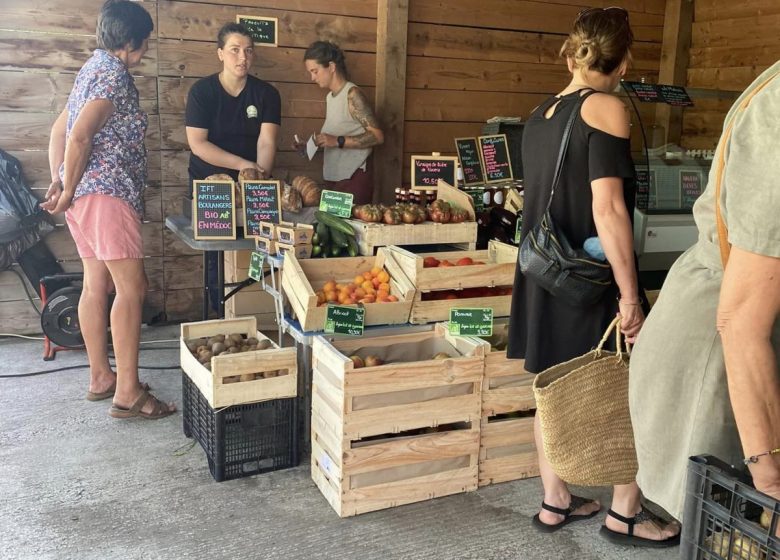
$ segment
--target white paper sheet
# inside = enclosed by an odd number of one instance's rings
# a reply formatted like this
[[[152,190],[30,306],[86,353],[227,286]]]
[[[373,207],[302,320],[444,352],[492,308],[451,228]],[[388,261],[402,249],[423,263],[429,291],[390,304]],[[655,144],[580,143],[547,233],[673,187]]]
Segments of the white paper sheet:
[[[312,160],[316,153],[318,149],[317,145],[315,143],[314,139],[314,135],[311,135],[306,145],[306,150],[309,160]]]

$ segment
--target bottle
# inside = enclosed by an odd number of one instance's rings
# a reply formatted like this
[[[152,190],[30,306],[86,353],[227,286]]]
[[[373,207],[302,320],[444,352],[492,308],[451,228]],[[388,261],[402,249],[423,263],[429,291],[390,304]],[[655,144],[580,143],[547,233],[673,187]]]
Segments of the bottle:
[[[436,192],[432,190],[428,190],[425,192],[426,198],[426,203],[429,204],[433,204],[433,203],[436,199]]]
[[[394,192],[395,192],[395,203],[399,203],[403,202],[402,194],[402,189],[400,188],[396,188]]]

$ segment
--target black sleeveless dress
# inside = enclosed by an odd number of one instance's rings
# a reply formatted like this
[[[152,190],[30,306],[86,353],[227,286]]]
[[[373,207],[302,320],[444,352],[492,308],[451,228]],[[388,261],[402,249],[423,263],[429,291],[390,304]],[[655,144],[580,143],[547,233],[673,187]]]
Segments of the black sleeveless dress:
[[[509,329],[508,358],[525,359],[525,370],[538,373],[552,366],[583,354],[595,347],[618,310],[617,302],[618,288],[614,282],[599,302],[587,307],[574,307],[556,298],[524,277],[518,266],[514,284]],[[574,247],[582,247],[585,240],[597,234],[592,212],[591,180],[608,177],[623,177],[625,202],[632,220],[635,200],[634,169],[628,141],[588,126],[578,114],[575,120],[559,184],[556,189],[551,208],[552,218]],[[575,106],[580,91],[560,97],[551,97],[534,111],[525,125],[522,143],[522,157],[524,173],[524,202],[522,238],[542,219],[549,198],[552,179],[565,126]],[[557,102],[554,112],[548,119],[544,113]],[[614,337],[609,347],[614,350]]]

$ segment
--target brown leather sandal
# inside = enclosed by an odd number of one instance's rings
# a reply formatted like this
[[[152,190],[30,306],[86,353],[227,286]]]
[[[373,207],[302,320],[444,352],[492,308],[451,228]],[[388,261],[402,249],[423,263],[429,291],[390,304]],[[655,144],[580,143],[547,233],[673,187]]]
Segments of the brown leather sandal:
[[[131,407],[127,409],[120,407],[115,404],[111,407],[109,413],[112,417],[124,419],[138,417],[148,419],[160,419],[172,415],[177,410],[170,410],[167,404],[159,400],[148,391],[144,390]],[[143,406],[151,399],[153,403],[153,407],[151,412],[146,412],[142,411]]]
[[[114,396],[116,389],[116,381],[111,388],[104,392],[96,393],[88,391],[86,396],[86,400],[94,402],[104,400]],[[143,382],[140,383],[142,390],[147,391],[151,389],[150,384]]]

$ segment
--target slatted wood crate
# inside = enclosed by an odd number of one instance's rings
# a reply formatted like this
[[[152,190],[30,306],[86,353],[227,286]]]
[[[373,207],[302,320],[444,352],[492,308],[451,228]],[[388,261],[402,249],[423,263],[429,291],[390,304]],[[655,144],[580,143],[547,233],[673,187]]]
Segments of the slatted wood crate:
[[[440,325],[431,331],[384,337],[330,341],[317,336],[313,348],[312,450],[311,466],[312,478],[337,513],[342,517],[477,489],[482,378],[484,345],[467,337],[450,337]],[[384,365],[355,369],[348,355],[381,355],[390,362]],[[430,358],[437,352],[447,352],[452,358],[438,360]]]
[[[280,348],[257,330],[255,317],[242,318],[185,323],[181,324],[180,353],[181,367],[205,397],[211,407],[215,408],[297,396],[297,354],[295,348]],[[223,354],[211,358],[210,371],[190,353],[186,343],[192,339],[207,338],[220,334],[226,335],[238,333],[261,340],[269,340],[270,349],[231,354]],[[274,377],[265,377],[266,373],[274,373]]]
[[[328,280],[333,279],[338,283],[351,283],[355,276],[376,267],[385,269],[390,276],[390,293],[398,298],[398,302],[373,303],[365,304],[365,326],[407,324],[414,296],[414,289],[390,253],[382,249],[377,256],[370,256],[300,260],[290,253],[285,254],[282,275],[282,287],[298,320],[304,331],[322,331],[325,325],[326,313],[326,305],[318,306],[315,289],[320,289]]]
[[[477,222],[465,222],[454,224],[444,224],[427,221],[419,224],[408,224],[390,225],[375,223],[369,223],[358,220],[346,220],[353,229],[361,255],[374,255],[378,248],[393,245],[427,245],[442,244],[457,245],[463,248],[472,250],[476,249],[477,229]]]
[[[410,315],[410,322],[416,324],[445,321],[449,320],[449,312],[451,307],[479,308],[488,307],[493,309],[494,317],[504,317],[509,315],[511,304],[511,287],[514,280],[517,257],[517,248],[496,241],[491,241],[487,250],[476,251],[474,250],[418,254],[396,247],[389,248],[404,272],[415,287],[416,291]],[[424,268],[425,257],[433,257],[441,261],[447,260],[454,264],[465,258],[484,263],[476,265]],[[422,299],[437,294],[444,296],[443,290],[469,290],[456,299]],[[474,295],[466,297],[469,292],[480,293],[486,288],[504,287],[508,293],[501,295]]]

